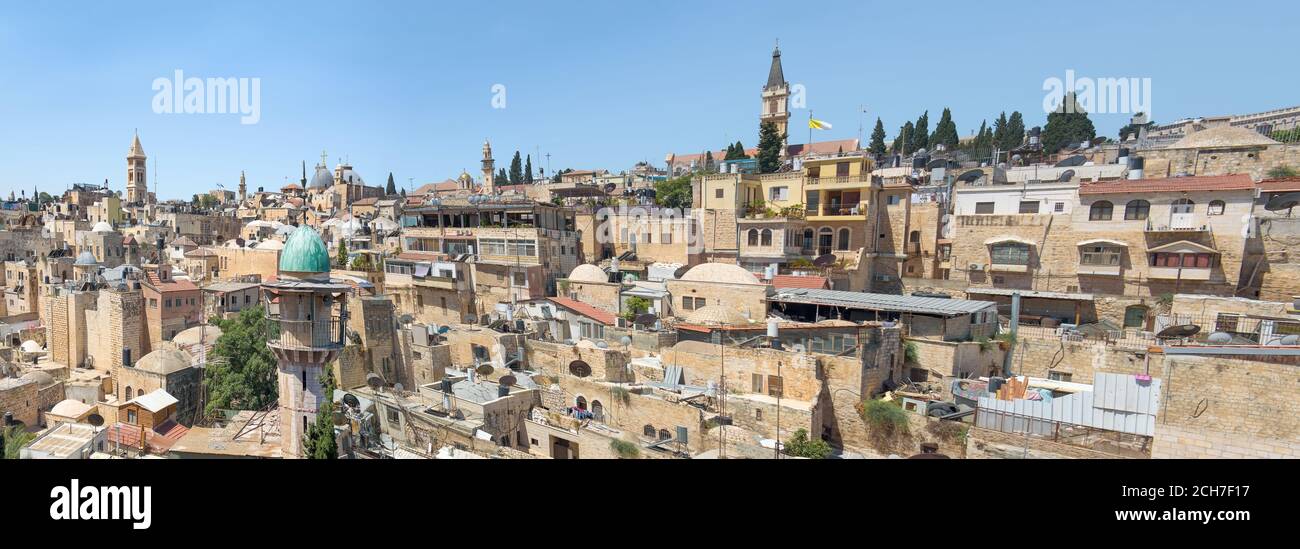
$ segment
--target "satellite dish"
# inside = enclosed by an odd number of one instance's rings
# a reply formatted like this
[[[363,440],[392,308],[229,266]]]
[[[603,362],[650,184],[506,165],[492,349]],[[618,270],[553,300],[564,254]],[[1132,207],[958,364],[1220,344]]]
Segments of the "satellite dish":
[[[98,427],[104,425],[105,421],[104,417],[97,413],[93,413],[86,417],[86,422],[93,426]]]
[[[627,346],[631,344],[632,343],[632,339],[628,336],[624,336],[620,338],[620,344]]]
[[[673,278],[678,279],[682,278],[685,274],[691,267],[688,265],[680,267],[674,271]]]
[[[1075,170],[1065,170],[1059,175],[1058,180],[1060,182],[1067,182],[1073,179],[1076,174]]]
[[[397,391],[403,391],[404,387],[402,383],[399,382],[394,384],[394,389]]]
[[[342,401],[348,406],[355,409],[360,409],[360,404],[359,399],[351,393],[347,393],[342,397]]]
[[[1165,339],[1170,339],[1185,338],[1193,336],[1201,330],[1200,326],[1194,325],[1175,325],[1160,331],[1155,337]]]
[[[981,170],[974,169],[965,172],[957,178],[958,181],[967,182],[973,182],[984,176],[984,172]]]
[[[1055,167],[1075,167],[1084,165],[1087,161],[1086,157],[1082,155],[1073,155],[1055,164]]]
[[[482,364],[474,370],[479,374],[485,376],[490,375],[494,370],[493,366],[489,364]]]
[[[1214,332],[1207,337],[1207,342],[1211,344],[1220,345],[1229,344],[1233,339],[1231,334],[1224,332]]]
[[[398,319],[399,324],[407,324],[411,323],[414,319],[413,315],[409,314],[402,314]]]
[[[602,340],[597,342],[596,343],[596,347],[600,349],[604,349],[608,348],[608,344],[606,341]]]
[[[818,257],[813,261],[813,265],[820,268],[824,268],[833,265],[836,261],[836,257],[832,254],[827,254]]]
[[[508,387],[513,386],[517,383],[516,377],[512,375],[506,375],[499,379],[498,382],[500,385]]]
[[[383,379],[378,375],[374,373],[371,373],[366,376],[366,383],[370,388],[374,389],[378,389],[384,385]]]
[[[1269,199],[1265,206],[1266,211],[1275,211],[1288,210],[1300,204],[1300,193],[1288,193],[1275,196]]]

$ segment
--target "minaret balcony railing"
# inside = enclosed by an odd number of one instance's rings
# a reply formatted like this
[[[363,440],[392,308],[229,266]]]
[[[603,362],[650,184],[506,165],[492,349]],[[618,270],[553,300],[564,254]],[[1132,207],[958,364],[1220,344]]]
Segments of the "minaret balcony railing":
[[[305,320],[293,320],[283,319],[275,314],[268,314],[267,319],[270,323],[267,339],[268,346],[289,350],[323,350],[340,349],[345,345],[341,317],[335,316],[327,319]]]

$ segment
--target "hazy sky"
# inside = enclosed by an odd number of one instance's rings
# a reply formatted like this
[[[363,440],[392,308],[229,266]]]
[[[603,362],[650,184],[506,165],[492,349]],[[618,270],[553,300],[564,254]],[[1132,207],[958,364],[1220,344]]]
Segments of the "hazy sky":
[[[661,165],[667,151],[697,152],[741,139],[747,147],[757,143],[757,116],[774,40],[780,38],[786,79],[805,88],[807,106],[835,129],[817,133],[818,140],[857,137],[860,105],[866,105],[865,134],[880,115],[891,137],[902,123],[929,109],[932,129],[944,107],[950,107],[963,137],[1002,110],[1022,110],[1028,126],[1043,124],[1044,80],[1074,70],[1078,76],[1152,78],[1152,117],[1160,123],[1183,117],[1259,111],[1298,104],[1295,26],[1300,7],[1296,2],[1091,2],[1073,5],[1039,2],[561,2],[224,2],[199,10],[176,1],[155,3],[95,2],[26,3],[6,8],[0,20],[0,159],[4,164],[0,192],[34,187],[54,194],[79,181],[124,188],[125,154],[137,127],[162,198],[186,197],[222,184],[233,190],[243,169],[251,187],[277,188],[328,150],[330,166],[345,157],[370,184],[382,184],[391,170],[400,186],[444,180],[466,169],[476,175],[482,140],[490,137],[500,167],[515,150],[534,154],[534,166],[568,167],[622,170],[643,159]],[[260,78],[260,121],[244,126],[237,114],[155,114],[153,80],[172,77],[177,69],[189,77]],[[1128,114],[1093,115],[1100,134],[1113,136]],[[805,142],[807,109],[793,111],[791,142]],[[505,85],[505,109],[493,109],[493,85]]]

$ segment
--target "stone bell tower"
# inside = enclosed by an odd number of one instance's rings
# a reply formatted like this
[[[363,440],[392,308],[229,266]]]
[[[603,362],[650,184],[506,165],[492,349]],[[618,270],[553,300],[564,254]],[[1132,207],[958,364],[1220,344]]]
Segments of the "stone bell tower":
[[[301,226],[290,235],[282,251],[279,266],[280,275],[277,281],[263,284],[264,300],[268,320],[278,326],[278,333],[269,337],[267,343],[277,358],[279,405],[281,424],[282,456],[288,459],[303,458],[303,438],[324,402],[323,373],[325,367],[336,358],[345,344],[344,331],[347,315],[346,303],[350,285],[331,282],[329,254],[320,236],[311,227]]]

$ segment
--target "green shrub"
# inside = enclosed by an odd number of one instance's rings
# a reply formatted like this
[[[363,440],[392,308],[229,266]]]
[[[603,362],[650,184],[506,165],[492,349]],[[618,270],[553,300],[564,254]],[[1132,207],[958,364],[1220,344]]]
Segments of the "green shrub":
[[[640,457],[640,450],[638,446],[630,442],[616,439],[610,441],[610,449],[617,455],[619,459],[634,459]]]
[[[919,364],[919,349],[916,343],[912,341],[907,341],[904,346],[905,350],[905,362],[911,364]]]
[[[871,431],[872,437],[882,441],[892,440],[896,437],[910,435],[907,414],[899,405],[893,402],[881,400],[867,400],[860,405],[859,412],[861,417],[867,424]]]
[[[814,439],[810,440],[806,429],[801,428],[795,431],[792,437],[784,443],[784,452],[788,455],[813,459],[825,459],[829,457],[833,451],[829,444],[822,440],[818,439]]]

